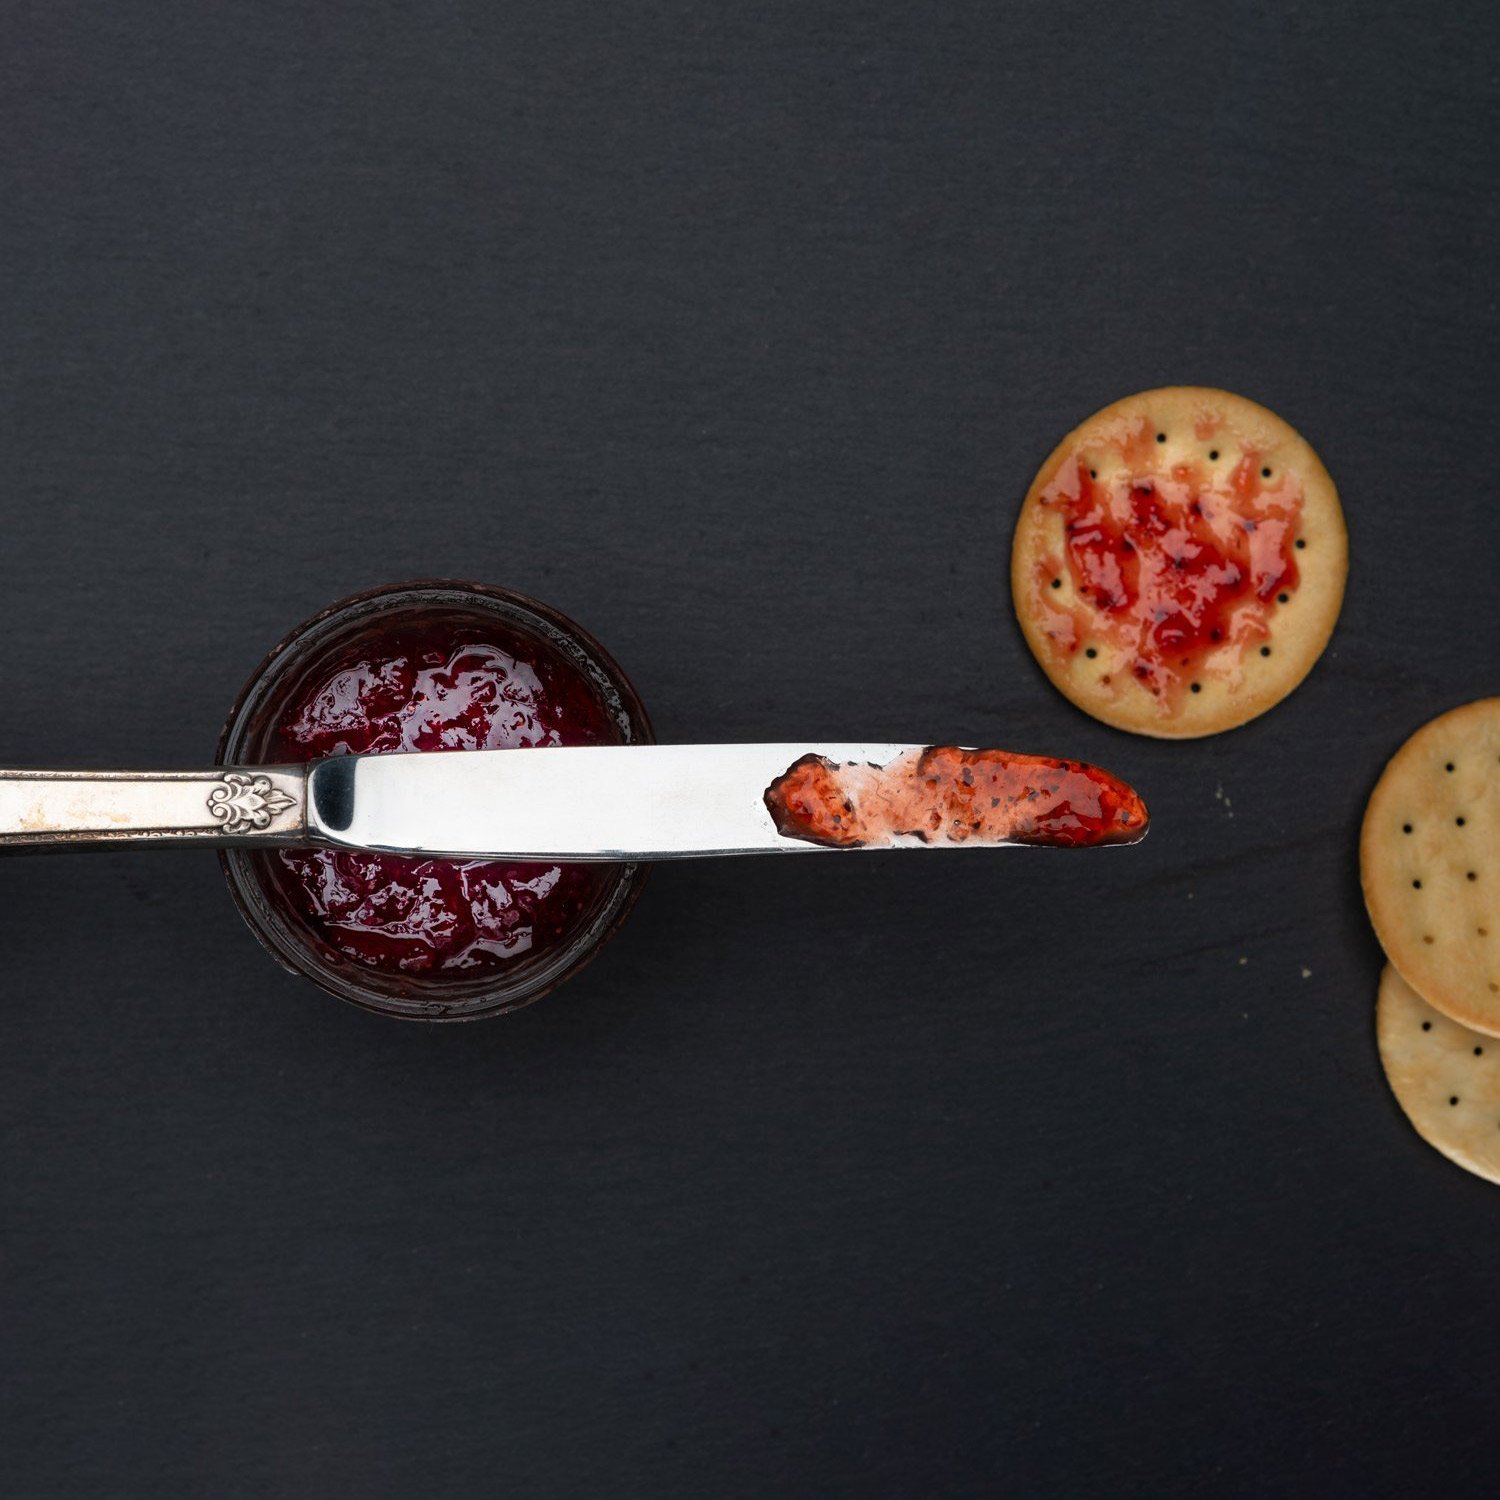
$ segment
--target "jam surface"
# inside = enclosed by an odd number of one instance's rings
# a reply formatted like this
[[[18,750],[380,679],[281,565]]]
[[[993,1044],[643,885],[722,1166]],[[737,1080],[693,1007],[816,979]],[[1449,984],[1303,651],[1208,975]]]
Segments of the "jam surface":
[[[1004,842],[1072,847],[1133,842],[1144,836],[1149,821],[1143,801],[1130,786],[1098,768],[1080,762],[986,750],[934,747],[907,752],[884,767],[857,763],[838,764],[818,755],[804,756],[768,787],[764,799],[780,834],[832,847],[883,846],[905,836],[926,843]]]
[[[400,629],[345,653],[344,663],[310,677],[284,715],[274,740],[278,760],[294,762],[347,754],[621,743],[622,730],[584,670],[546,641],[509,634],[497,625],[456,621]],[[276,850],[273,875],[286,904],[333,949],[361,965],[402,974],[483,976],[566,942],[607,894],[618,873],[613,866],[450,860],[339,850]]]
[[[1143,420],[1124,438],[1094,447],[1113,450],[1108,468],[1095,454],[1070,456],[1041,495],[1042,505],[1059,513],[1063,522],[1063,554],[1041,557],[1033,577],[1034,602],[1056,647],[1072,655],[1083,649],[1105,655],[1104,671],[1128,674],[1169,705],[1204,671],[1235,680],[1243,653],[1267,639],[1273,613],[1299,583],[1294,554],[1303,495],[1295,473],[1275,473],[1256,450],[1238,448],[1233,464],[1216,465],[1208,455],[1172,462],[1161,456],[1151,425]],[[1210,449],[1216,434],[1210,427],[1197,433],[1199,445]],[[1059,597],[1057,581],[1066,575],[1073,587],[1071,596]]]

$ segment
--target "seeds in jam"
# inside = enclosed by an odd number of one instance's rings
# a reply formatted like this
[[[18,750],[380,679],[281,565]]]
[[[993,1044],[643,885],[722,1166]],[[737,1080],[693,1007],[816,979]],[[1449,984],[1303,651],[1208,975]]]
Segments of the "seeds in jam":
[[[343,665],[315,676],[291,706],[277,734],[276,759],[293,763],[339,754],[482,749],[620,742],[620,727],[585,674],[550,645],[468,622],[404,631],[391,639],[366,642]],[[411,857],[347,850],[289,849],[275,851],[270,870],[282,901],[330,947],[358,964],[390,972],[471,978],[493,973],[566,942],[604,898],[618,875],[612,865],[529,864]]]
[[[1016,843],[1072,847],[1134,842],[1144,836],[1149,818],[1140,796],[1125,783],[1098,768],[1080,762],[986,750],[966,750],[947,746],[908,751],[885,766],[835,762],[814,753],[797,761],[765,791],[765,802],[781,835],[833,847],[881,847],[907,837],[925,843]]]
[[[1114,445],[1124,467],[1106,473],[1082,455],[1068,459],[1039,498],[1063,520],[1063,555],[1044,555],[1035,566],[1032,601],[1057,649],[1106,658],[1101,667],[1122,678],[1133,677],[1168,708],[1205,673],[1238,681],[1242,659],[1252,647],[1264,649],[1274,611],[1288,602],[1299,581],[1295,552],[1302,496],[1295,474],[1280,474],[1256,451],[1241,451],[1231,469],[1215,464],[1214,432],[1196,434],[1206,455],[1174,463],[1159,459],[1149,423],[1143,422]],[[1072,583],[1071,595],[1058,592],[1064,577]]]

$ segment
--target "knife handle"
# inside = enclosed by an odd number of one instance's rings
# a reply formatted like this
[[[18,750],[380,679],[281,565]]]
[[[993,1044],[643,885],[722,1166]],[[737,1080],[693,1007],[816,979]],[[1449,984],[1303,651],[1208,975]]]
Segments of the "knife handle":
[[[145,845],[261,846],[294,844],[307,841],[307,774],[304,766],[225,768],[179,773],[24,770],[0,770],[0,849],[71,849],[118,844]]]

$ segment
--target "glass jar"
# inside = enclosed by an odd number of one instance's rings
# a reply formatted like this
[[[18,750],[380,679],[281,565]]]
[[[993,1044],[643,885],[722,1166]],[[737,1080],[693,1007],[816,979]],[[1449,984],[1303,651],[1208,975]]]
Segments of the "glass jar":
[[[284,725],[307,694],[352,661],[376,657],[406,634],[441,632],[506,643],[520,661],[522,650],[532,650],[552,680],[565,679],[568,692],[583,692],[606,726],[595,743],[652,744],[650,721],[631,683],[603,646],[582,628],[552,607],[507,589],[465,582],[417,581],[378,587],[339,601],[294,629],[274,648],[243,689],[226,722],[218,750],[218,764],[267,764],[285,760]],[[342,999],[387,1015],[429,1021],[467,1020],[512,1011],[541,997],[581,969],[617,930],[637,898],[650,867],[636,863],[573,867],[584,893],[553,940],[473,975],[456,968],[409,973],[348,952],[315,912],[298,905],[284,850],[222,850],[221,862],[235,902],[257,938],[286,969],[305,977]]]

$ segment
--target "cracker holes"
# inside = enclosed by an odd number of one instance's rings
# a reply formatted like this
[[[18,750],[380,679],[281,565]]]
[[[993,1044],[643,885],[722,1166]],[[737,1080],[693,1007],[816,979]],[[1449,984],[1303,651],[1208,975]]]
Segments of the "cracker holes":
[[[1455,770],[1455,763],[1451,762],[1447,762],[1445,765],[1445,771],[1451,775]]]
[[[1212,462],[1216,462],[1219,458],[1219,450],[1211,450],[1208,455],[1209,460]]]
[[[1462,816],[1457,816],[1455,820],[1456,827],[1464,827],[1466,823],[1466,819]]]
[[[1422,888],[1422,882],[1419,878],[1412,880],[1412,888],[1419,890]]]
[[[1431,1021],[1423,1021],[1420,1026],[1425,1033],[1432,1029],[1432,1025]]]
[[[1288,592],[1282,592],[1278,594],[1278,602],[1283,605],[1288,603],[1290,599],[1290,596]]]
[[[1261,471],[1261,477],[1269,479],[1272,475],[1272,471],[1270,467],[1263,467]]]
[[[1094,468],[1089,468],[1089,477],[1092,479],[1098,479],[1098,471]]]
[[[1449,1103],[1450,1107],[1457,1106],[1459,1102],[1459,1096],[1450,1096]]]
[[[1429,934],[1425,934],[1422,940],[1425,945],[1433,945],[1435,941],[1434,937]]]
[[[1473,1055],[1477,1056],[1482,1056],[1484,1050],[1482,1046],[1476,1046],[1473,1050]]]
[[[1090,659],[1096,658],[1098,654],[1097,649],[1091,646],[1086,648],[1085,653],[1086,657]]]
[[[1157,432],[1155,439],[1158,444],[1164,444],[1167,440],[1166,434],[1163,432]]]
[[[1062,588],[1062,579],[1059,577],[1055,577],[1051,582],[1051,586],[1054,590]]]
[[[1466,879],[1470,882],[1477,882],[1477,872],[1473,871],[1468,871],[1466,874]]]
[[[1193,682],[1190,686],[1190,691],[1195,694],[1202,692],[1202,685],[1198,682]]]
[[[1263,645],[1260,649],[1260,655],[1263,657],[1268,657],[1272,654],[1271,647],[1267,645]]]
[[[1296,550],[1304,550],[1306,546],[1306,541],[1302,538],[1298,538],[1295,543]]]
[[[1402,830],[1404,834],[1409,835],[1413,833],[1413,825],[1407,823],[1403,825]]]

